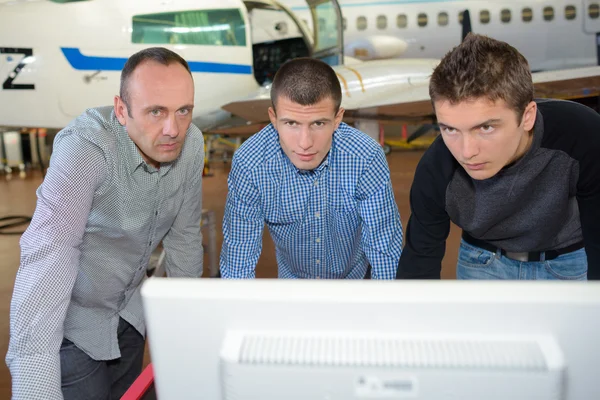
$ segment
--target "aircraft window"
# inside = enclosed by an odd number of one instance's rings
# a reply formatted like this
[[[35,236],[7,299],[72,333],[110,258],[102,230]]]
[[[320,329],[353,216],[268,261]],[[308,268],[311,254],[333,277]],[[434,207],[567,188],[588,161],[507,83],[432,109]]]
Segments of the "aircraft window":
[[[438,15],[438,25],[443,26],[447,26],[449,18],[448,17],[448,13],[444,12],[440,12]]]
[[[318,18],[318,22],[319,26],[318,25],[319,32],[323,32],[327,31],[326,21],[325,18]]]
[[[502,9],[501,12],[501,21],[504,23],[509,23],[511,20],[511,13],[510,9]]]
[[[239,9],[233,9],[219,9],[187,11],[140,15],[133,16],[132,34],[131,39],[133,43],[156,44],[181,44],[231,46],[246,46],[245,24]]]
[[[597,3],[593,3],[589,5],[588,10],[588,14],[591,19],[597,19],[600,15],[600,7]]]
[[[545,21],[552,21],[554,18],[554,11],[553,7],[549,6],[543,8],[543,17]]]
[[[406,28],[407,26],[407,16],[404,14],[398,14],[397,17],[397,27],[400,28]]]
[[[359,30],[365,30],[367,27],[367,21],[366,17],[362,16],[361,16],[359,17],[358,17],[356,22],[358,31]]]
[[[565,18],[568,20],[574,20],[576,17],[576,7],[572,5],[569,5],[565,7]]]
[[[417,17],[418,26],[420,27],[424,27],[427,25],[428,19],[427,14],[423,13],[419,13]]]
[[[531,8],[527,7],[526,7],[522,9],[522,19],[524,22],[528,22],[532,21],[533,17],[533,12]]]
[[[458,17],[459,24],[462,25],[463,21],[463,12],[461,12],[463,11],[459,12]]]
[[[486,24],[490,22],[490,12],[487,10],[481,10],[480,13],[480,21],[482,24]]]
[[[387,27],[387,17],[384,15],[379,15],[376,20],[377,28],[381,30],[386,29]]]

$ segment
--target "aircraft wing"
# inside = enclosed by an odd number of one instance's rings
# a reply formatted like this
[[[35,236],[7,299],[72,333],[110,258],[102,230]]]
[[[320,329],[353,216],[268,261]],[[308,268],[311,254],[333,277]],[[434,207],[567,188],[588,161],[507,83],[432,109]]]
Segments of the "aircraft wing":
[[[434,121],[434,115],[428,92],[429,78],[439,60],[396,60],[371,61],[347,66],[336,66],[334,69],[341,83],[343,96],[342,105],[346,110],[344,119],[349,122],[361,119],[375,120],[385,124],[420,124]],[[600,95],[600,66],[582,68],[532,73],[536,98],[578,99]],[[223,106],[225,110],[257,126],[263,126],[269,122],[267,109],[271,105],[268,86],[249,97]],[[248,133],[252,132],[252,129],[245,129]]]
[[[598,96],[600,95],[600,66],[593,66],[591,67],[551,71],[539,72],[532,74],[535,90],[535,96],[538,98],[554,98],[568,100],[572,100]]]
[[[408,121],[420,120],[424,116],[431,115],[432,111],[428,94],[428,83],[429,77],[438,60],[381,60],[342,66],[333,67],[340,81],[342,89],[342,106],[347,110],[345,120],[349,121],[361,118],[367,119],[392,120],[404,119]],[[222,108],[234,115],[254,123],[269,122],[267,109],[271,105],[270,96],[270,87],[264,87],[256,93],[244,99],[226,104]],[[400,109],[395,105],[401,105]]]

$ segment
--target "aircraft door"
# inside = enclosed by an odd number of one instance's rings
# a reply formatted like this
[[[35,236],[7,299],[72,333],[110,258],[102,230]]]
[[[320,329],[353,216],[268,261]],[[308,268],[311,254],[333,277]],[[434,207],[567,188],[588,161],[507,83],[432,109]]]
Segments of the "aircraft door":
[[[584,31],[587,33],[591,33],[593,34],[600,33],[600,0],[583,0],[583,4],[582,15],[584,23]]]
[[[342,15],[340,6],[337,0],[306,0],[311,14],[313,22],[312,26],[313,28],[314,44],[312,57],[323,60],[331,65],[336,65],[343,64],[343,36]]]

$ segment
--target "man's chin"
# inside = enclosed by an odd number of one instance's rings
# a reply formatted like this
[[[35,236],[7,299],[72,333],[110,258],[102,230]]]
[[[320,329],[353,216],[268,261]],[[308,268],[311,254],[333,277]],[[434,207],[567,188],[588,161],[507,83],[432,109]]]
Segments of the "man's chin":
[[[161,163],[169,163],[174,161],[179,158],[181,152],[180,150],[175,152],[170,152],[166,154],[161,154],[157,161]]]
[[[296,161],[292,163],[300,170],[312,170],[316,168],[317,168],[318,164],[313,161],[308,162],[304,162],[300,160],[296,160]]]
[[[487,169],[481,170],[477,170],[473,171],[466,168],[464,168],[467,173],[472,179],[477,180],[485,180],[491,178],[496,175],[498,171],[494,171]]]

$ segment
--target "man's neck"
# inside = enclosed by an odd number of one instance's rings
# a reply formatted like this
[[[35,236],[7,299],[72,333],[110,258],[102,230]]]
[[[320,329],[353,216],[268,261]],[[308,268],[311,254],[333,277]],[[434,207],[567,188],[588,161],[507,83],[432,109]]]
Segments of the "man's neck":
[[[526,133],[526,137],[521,142],[517,151],[517,152],[513,158],[505,167],[506,168],[520,160],[529,150],[531,148],[533,141],[534,133],[533,129]]]

